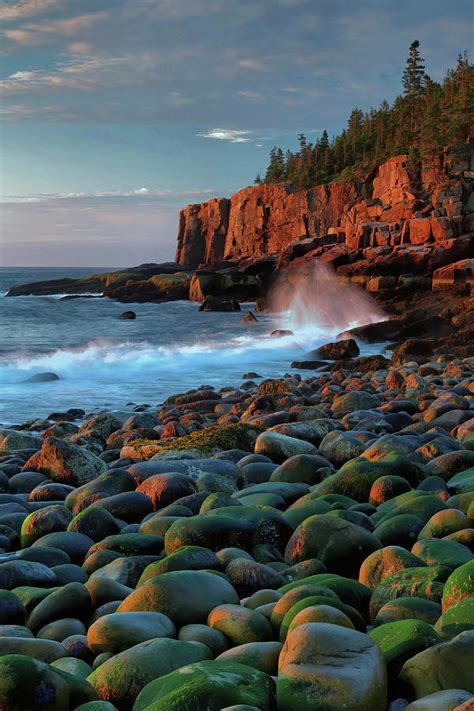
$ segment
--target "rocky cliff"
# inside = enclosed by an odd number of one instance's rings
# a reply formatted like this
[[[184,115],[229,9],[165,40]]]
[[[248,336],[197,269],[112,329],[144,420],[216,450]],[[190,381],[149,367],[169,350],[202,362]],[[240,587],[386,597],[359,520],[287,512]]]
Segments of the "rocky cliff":
[[[406,155],[399,155],[382,164],[364,179],[347,182],[335,182],[308,190],[295,192],[285,185],[262,185],[243,189],[229,199],[218,198],[202,204],[188,206],[180,214],[176,262],[188,268],[209,267],[247,259],[256,259],[269,255],[277,255],[293,250],[297,256],[308,252],[331,253],[337,244],[337,255],[345,254],[345,263],[367,259],[362,250],[373,249],[369,259],[389,253],[408,254],[411,247],[427,247],[421,252],[428,253],[454,247],[453,241],[474,231],[474,196],[469,182],[463,179],[461,174],[452,178],[440,171],[424,169],[420,171],[411,167]],[[470,241],[465,249],[459,249],[461,242],[456,246],[454,258],[468,256]]]

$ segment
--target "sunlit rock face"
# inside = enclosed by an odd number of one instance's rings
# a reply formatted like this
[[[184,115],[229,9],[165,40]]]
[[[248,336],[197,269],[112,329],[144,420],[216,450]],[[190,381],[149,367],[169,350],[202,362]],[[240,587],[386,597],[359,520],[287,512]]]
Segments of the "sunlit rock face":
[[[335,182],[302,191],[294,191],[286,184],[266,184],[245,188],[228,199],[219,198],[185,208],[180,214],[176,261],[185,267],[212,266],[248,259],[258,259],[266,256],[287,254],[290,247],[296,252],[291,259],[308,252],[314,257],[336,252],[340,264],[366,257],[356,253],[362,250],[375,249],[378,255],[395,252],[400,248],[426,247],[437,259],[441,249],[450,251],[449,262],[467,256],[464,252],[452,254],[453,245],[459,237],[472,231],[474,222],[469,191],[459,180],[426,168],[419,175],[411,165],[406,155],[399,155],[388,160],[366,176],[346,182]]]

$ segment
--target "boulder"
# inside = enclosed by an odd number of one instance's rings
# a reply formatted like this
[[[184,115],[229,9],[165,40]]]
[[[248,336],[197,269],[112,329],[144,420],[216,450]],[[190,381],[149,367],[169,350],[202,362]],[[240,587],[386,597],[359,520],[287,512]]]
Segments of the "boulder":
[[[107,466],[105,462],[87,450],[78,446],[55,437],[48,437],[43,441],[41,449],[25,463],[24,470],[34,470],[46,474],[54,481],[77,487],[91,481],[107,470]]]
[[[387,702],[387,683],[385,662],[379,648],[368,636],[356,631],[335,625],[322,623],[306,623],[298,626],[289,633],[279,658],[279,672],[277,686],[278,711],[293,711],[296,707],[301,711],[321,711],[346,708],[356,711],[385,711]]]

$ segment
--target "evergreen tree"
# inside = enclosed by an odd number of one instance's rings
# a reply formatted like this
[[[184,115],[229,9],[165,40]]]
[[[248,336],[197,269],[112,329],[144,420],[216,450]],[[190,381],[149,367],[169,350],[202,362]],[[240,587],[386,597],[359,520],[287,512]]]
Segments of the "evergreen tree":
[[[264,180],[269,183],[287,181],[294,189],[305,189],[337,179],[344,180],[359,176],[363,178],[371,168],[393,155],[408,154],[411,162],[418,166],[420,161],[428,165],[441,165],[446,156],[451,164],[467,159],[468,152],[467,138],[474,121],[474,68],[465,53],[459,55],[455,69],[449,70],[441,85],[431,79],[426,72],[419,50],[419,41],[411,43],[406,67],[402,77],[403,95],[397,97],[391,106],[385,99],[378,109],[371,108],[367,113],[356,107],[351,113],[346,128],[330,140],[326,129],[313,146],[302,132],[298,136],[298,150],[285,152],[275,146],[271,151],[269,163]]]
[[[420,43],[416,39],[410,46],[405,70],[403,74],[402,83],[405,95],[411,98],[417,99],[421,97],[423,93],[425,70],[424,60],[422,58],[419,49]]]

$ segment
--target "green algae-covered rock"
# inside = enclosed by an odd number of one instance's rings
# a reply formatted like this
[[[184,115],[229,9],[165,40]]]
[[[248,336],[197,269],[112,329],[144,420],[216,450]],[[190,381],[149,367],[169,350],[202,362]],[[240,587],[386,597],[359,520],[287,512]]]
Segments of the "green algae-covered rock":
[[[213,551],[226,547],[240,547],[246,549],[251,548],[255,531],[255,525],[250,521],[243,519],[239,520],[229,514],[218,516],[203,515],[177,519],[167,530],[165,536],[165,548],[168,555],[172,554],[175,550],[187,546],[202,546]],[[220,510],[225,511],[233,509],[231,506]]]
[[[26,618],[27,612],[19,597],[9,590],[0,590],[0,624],[17,624],[22,625]]]
[[[96,692],[87,682],[42,662],[21,654],[9,654],[0,657],[0,707],[5,711],[34,711],[44,709],[51,711],[63,711],[69,709],[75,709],[81,704],[98,699]]]
[[[270,588],[275,589],[280,587],[285,584],[286,580],[284,576],[267,565],[242,558],[236,558],[226,568],[226,574],[235,589],[240,597],[248,596],[257,591],[264,588]]]
[[[373,623],[374,627],[402,620],[420,620],[430,625],[434,625],[442,614],[441,605],[430,600],[417,597],[401,597],[392,600],[383,605],[378,612]]]
[[[385,662],[382,654],[376,644],[365,634],[336,625],[330,625],[322,623],[309,623],[298,626],[288,635],[279,659],[279,673],[277,685],[278,711],[323,711],[346,708],[352,711],[386,711],[387,683]]]
[[[275,630],[279,628],[283,620],[285,615],[291,608],[297,602],[311,596],[320,596],[337,601],[339,601],[337,594],[328,588],[321,584],[307,584],[303,581],[299,581],[300,584],[284,592],[280,591],[281,597],[276,603],[272,611],[271,618],[271,622]]]
[[[207,622],[208,626],[221,632],[235,645],[245,644],[251,642],[261,642],[273,640],[273,631],[270,623],[259,611],[249,609],[237,604],[223,604],[215,607],[209,614]]]
[[[268,507],[257,508],[243,505],[237,505],[233,507],[226,507],[209,511],[205,514],[176,521],[168,530],[165,537],[165,548],[168,555],[178,548],[188,545],[200,545],[215,551],[228,547],[239,547],[249,551],[256,545],[260,543],[267,543],[279,549],[284,547],[291,535],[292,530],[279,511]],[[296,485],[274,483],[271,487],[296,487]],[[258,485],[251,489],[261,494],[262,488]]]
[[[191,643],[170,639],[159,639],[145,641],[110,658],[93,671],[86,680],[95,688],[100,699],[112,702],[121,711],[127,711],[131,708],[139,692],[151,681],[187,664],[209,658],[210,650],[204,645],[195,642]]]
[[[322,622],[326,622],[330,624],[339,624],[334,620],[339,619],[340,623],[344,619],[337,613],[341,613],[350,621],[349,625],[344,625],[365,632],[366,628],[365,622],[358,611],[350,606],[343,603],[338,599],[335,600],[323,595],[310,595],[295,602],[285,614],[281,622],[279,632],[279,640],[284,643],[289,630],[297,616],[308,608],[323,607],[322,611],[317,610],[310,613],[315,619],[306,621]],[[326,608],[334,608],[334,613],[328,612]],[[324,616],[328,619],[319,619]]]
[[[141,642],[162,637],[172,638],[176,637],[176,628],[169,618],[159,612],[131,612],[123,613],[119,612],[105,615],[96,620],[89,628],[87,632],[87,643],[94,654],[105,652],[117,653],[136,645]]]
[[[429,694],[448,689],[462,689],[474,694],[474,677],[472,673],[474,658],[474,630],[464,632],[449,640],[429,648],[415,655],[405,663],[400,673],[400,679],[410,687],[416,699],[421,699]]]
[[[343,465],[336,474],[330,476],[317,485],[317,490],[320,495],[332,493],[339,493],[350,497],[361,503],[369,500],[371,490],[376,481],[384,475],[399,474],[405,477],[415,484],[421,480],[421,476],[416,466],[405,457],[388,458],[374,462],[362,456],[350,460]]]
[[[327,513],[331,510],[330,506],[326,501],[315,498],[311,500],[309,499],[304,503],[296,503],[288,508],[283,514],[283,517],[291,527],[294,530],[309,517],[318,514],[323,514]]]
[[[474,629],[474,598],[464,598],[454,605],[449,607],[438,620],[434,628],[442,638],[451,638],[464,631]]]
[[[469,525],[466,515],[461,510],[451,509],[440,511],[433,515],[428,521],[418,535],[418,540],[429,538],[441,538],[445,536],[468,527]]]
[[[416,556],[424,561],[426,565],[431,566],[442,565],[454,569],[473,559],[473,555],[468,547],[454,541],[434,538],[426,538],[414,544],[411,552]]]
[[[320,470],[329,466],[332,469],[329,462],[322,457],[318,456],[303,454],[299,454],[288,458],[279,466],[273,471],[270,477],[270,482],[308,483],[306,484],[313,485],[321,481],[321,475]]]
[[[312,516],[298,526],[288,543],[285,553],[285,560],[290,565],[304,560],[308,558],[318,558],[327,566],[328,571],[344,573],[348,575],[357,574],[362,561],[371,553],[381,547],[380,541],[372,533],[361,527],[346,521],[323,514]]]
[[[72,518],[72,514],[65,506],[59,505],[52,505],[32,512],[25,518],[22,524],[20,538],[22,548],[26,548],[32,545],[34,541],[49,533],[66,530]]]
[[[221,569],[221,564],[215,553],[206,548],[199,546],[184,546],[159,561],[151,563],[144,570],[137,584],[138,587],[151,578],[168,572],[182,570]]]
[[[221,604],[238,604],[239,600],[236,592],[229,582],[220,575],[205,571],[172,571],[153,578],[138,588],[127,597],[118,608],[118,612],[147,611],[161,612],[169,618],[179,628],[186,624],[206,622],[207,617],[211,610]]]
[[[287,629],[287,634],[291,633],[291,631],[299,625],[316,622],[320,623],[333,624],[352,629],[354,629],[354,625],[349,617],[339,609],[332,605],[318,604],[309,604],[292,617]],[[286,615],[282,625],[282,631],[286,628]],[[301,600],[301,605],[304,603]]]
[[[232,648],[223,652],[217,657],[216,661],[238,662],[271,675],[276,675],[278,670],[278,660],[282,647],[281,642],[271,641],[257,642],[246,643]]]
[[[449,569],[443,566],[435,567],[422,567],[402,569],[390,575],[378,585],[373,592],[370,604],[370,619],[374,620],[380,609],[389,601],[402,597],[420,597],[440,604],[443,593],[444,582],[449,574]]]
[[[442,605],[443,613],[452,606],[457,604],[460,601],[467,598],[474,598],[474,559],[453,571],[446,581],[443,592],[442,601]]]
[[[157,555],[161,553],[163,549],[163,540],[160,536],[138,532],[136,533],[123,533],[107,536],[89,548],[88,555],[100,550],[106,549],[114,551],[126,556],[149,555]]]
[[[69,583],[49,595],[44,599],[38,603],[29,616],[27,621],[27,625],[34,633],[49,623],[65,617],[76,617],[83,621],[88,621],[92,613],[92,601],[87,588],[82,583]]]
[[[389,671],[395,666],[397,673],[406,660],[421,651],[440,642],[440,638],[431,625],[419,620],[411,620],[407,619],[380,625],[368,633],[380,648],[389,667]]]
[[[410,514],[398,514],[389,517],[377,526],[374,531],[374,535],[376,535],[384,546],[397,545],[405,548],[410,549],[417,539],[418,535],[424,524],[422,520],[417,516]]]
[[[285,593],[289,590],[307,584],[321,585],[333,591],[342,602],[357,609],[363,617],[368,618],[369,604],[372,594],[371,589],[356,580],[331,573],[322,573],[310,576],[301,580],[289,583],[279,589],[279,592]],[[359,626],[355,623],[356,628]]]
[[[377,512],[373,515],[373,519],[377,526],[392,517],[402,514],[408,514],[416,516],[425,523],[436,513],[440,511],[446,510],[447,506],[436,496],[429,492],[418,490],[412,490],[387,501],[377,507]]]
[[[231,661],[221,660],[209,662],[204,661],[186,666],[148,684],[139,695],[133,707],[133,711],[192,711],[219,711],[225,707],[243,705],[243,708],[252,707],[265,711],[274,711],[275,684],[270,676],[249,666]]]
[[[388,546],[375,551],[364,560],[360,568],[359,577],[360,582],[370,588],[375,589],[383,579],[395,572],[404,568],[422,567],[427,564],[415,555],[398,546]]]
[[[74,516],[67,527],[69,531],[74,531],[85,534],[95,542],[101,541],[105,537],[119,533],[119,526],[113,515],[105,509],[98,507],[89,507]]]
[[[382,476],[375,480],[370,490],[368,499],[371,504],[377,506],[399,495],[411,490],[411,487],[409,483],[404,477],[400,476],[387,474]]]

